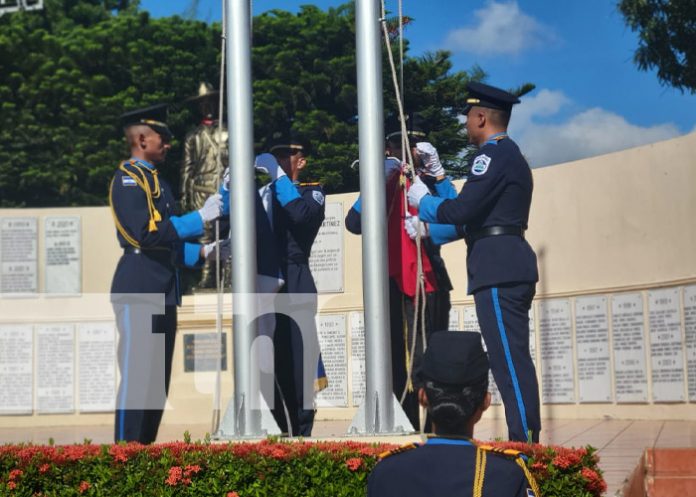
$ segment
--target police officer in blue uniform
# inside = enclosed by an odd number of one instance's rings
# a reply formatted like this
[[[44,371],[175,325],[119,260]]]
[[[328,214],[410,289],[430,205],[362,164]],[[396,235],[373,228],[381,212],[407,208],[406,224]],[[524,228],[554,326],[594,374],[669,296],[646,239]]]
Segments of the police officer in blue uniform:
[[[424,323],[426,342],[431,332],[448,330],[449,319],[451,282],[443,259],[440,253],[440,226],[446,231],[446,242],[451,241],[449,225],[439,225],[434,230],[433,236],[417,218],[394,211],[393,204],[388,204],[388,223],[402,222],[411,239],[415,239],[420,228],[422,237],[421,242],[433,271],[435,289],[426,293],[425,302],[421,299],[416,313],[415,298],[402,292],[392,274],[389,279],[389,302],[393,391],[399,400],[412,426],[417,430],[422,429],[417,394],[418,387],[414,373],[419,368],[424,348],[420,319],[414,324],[414,317],[423,315],[422,306],[425,306]],[[417,113],[408,113],[406,123],[406,146],[410,147],[416,172],[429,188],[431,194],[450,198],[457,195],[453,185],[447,179],[436,148],[428,142],[427,125]],[[394,176],[401,173],[402,164],[406,159],[403,155],[401,121],[397,118],[389,118],[385,123],[386,134],[385,141],[385,178],[387,185],[387,202],[394,202],[388,190],[394,186]],[[346,230],[354,234],[361,234],[361,197],[360,195],[345,217]],[[389,237],[389,252],[395,256],[400,252],[400,247],[391,245],[401,240]],[[429,427],[426,421],[422,428],[428,432]]]
[[[326,386],[326,378],[321,360],[312,367],[311,374],[305,371],[303,360],[305,349],[319,352],[317,331],[314,319],[317,311],[316,286],[309,265],[310,251],[325,217],[325,198],[321,185],[314,183],[304,184],[298,182],[300,174],[306,168],[311,147],[310,142],[298,134],[288,133],[272,141],[270,152],[256,156],[255,167],[270,176],[269,192],[271,197],[269,211],[284,284],[279,291],[285,312],[276,314],[276,325],[273,339],[276,386],[276,393],[272,409],[274,417],[282,432],[292,436],[310,436],[315,414],[314,399],[306,396]]]
[[[528,221],[533,187],[531,170],[517,145],[506,134],[513,104],[520,102],[516,96],[494,87],[480,83],[469,83],[466,114],[469,140],[479,148],[471,163],[471,171],[465,184],[455,199],[443,199],[429,195],[426,186],[415,182],[408,194],[410,204],[419,208],[420,219],[426,222],[465,226],[465,237],[467,244],[468,291],[474,295],[478,321],[490,356],[492,372],[504,403],[510,440],[538,442],[541,427],[537,376],[529,351],[529,314],[538,278],[536,255],[524,236]]]
[[[482,347],[480,334],[474,332],[444,331],[434,333],[424,354],[420,375],[422,386],[419,390],[419,400],[427,410],[433,425],[434,434],[422,445],[411,444],[383,455],[368,478],[368,497],[464,496],[485,497],[530,497],[539,496],[537,485],[519,451],[495,449],[472,441],[474,427],[490,404],[490,394],[488,390],[488,358]]]
[[[214,243],[204,246],[186,241],[202,235],[204,224],[222,215],[223,202],[220,194],[213,194],[199,210],[180,216],[173,215],[175,200],[173,191],[165,181],[159,178],[156,166],[163,162],[170,147],[171,133],[166,124],[166,105],[158,105],[122,115],[122,123],[132,157],[118,166],[111,183],[109,198],[119,244],[124,249],[114,274],[111,291],[119,336],[118,357],[121,379],[116,402],[115,441],[136,441],[146,444],[155,441],[168,391],[177,322],[177,307],[181,302],[177,271],[178,265],[197,266],[213,251]]]

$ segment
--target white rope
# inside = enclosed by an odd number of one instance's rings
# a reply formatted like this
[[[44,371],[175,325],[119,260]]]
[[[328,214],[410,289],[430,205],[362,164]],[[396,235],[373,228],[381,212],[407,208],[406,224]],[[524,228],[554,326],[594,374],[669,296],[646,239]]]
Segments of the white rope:
[[[221,267],[219,242],[220,238],[220,223],[217,219],[215,223],[216,259],[215,267],[217,300],[216,307],[216,358],[216,375],[213,402],[213,411],[211,432],[216,433],[219,429],[221,409],[221,392],[222,330],[223,296],[222,280],[220,272]],[[219,88],[218,92],[219,98],[217,136],[218,147],[216,160],[219,171],[222,167],[222,147],[228,145],[220,142],[223,136],[223,126],[225,70],[226,46],[226,13],[225,4],[223,0],[222,5],[221,51]],[[216,176],[215,189],[219,192],[220,178]]]
[[[400,67],[401,79],[398,78],[386,22],[386,14],[385,1],[381,0],[381,9],[382,17],[381,21],[388,57],[399,115],[401,134],[402,157],[407,157],[406,172],[414,178],[416,173],[414,168],[412,152],[408,140],[403,98],[403,62],[404,58],[403,45],[403,0],[399,0],[399,9]],[[417,269],[416,292],[414,299],[414,315],[412,324],[413,332],[407,369],[407,380],[400,398],[400,403],[404,402],[409,387],[412,383],[412,373],[418,330],[420,324],[424,351],[426,347],[425,318],[425,280],[423,272],[420,229],[415,240],[417,255]],[[406,189],[402,187],[404,198],[404,216],[408,211],[408,202]],[[424,300],[421,306],[421,296]]]

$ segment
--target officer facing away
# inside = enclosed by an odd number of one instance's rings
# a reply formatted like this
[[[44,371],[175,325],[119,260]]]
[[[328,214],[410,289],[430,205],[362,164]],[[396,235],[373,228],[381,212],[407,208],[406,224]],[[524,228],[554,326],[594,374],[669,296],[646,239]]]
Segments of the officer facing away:
[[[433,334],[423,358],[423,364],[420,373],[422,385],[418,392],[420,402],[427,410],[435,435],[428,438],[426,443],[420,446],[412,444],[383,455],[368,478],[368,497],[462,496],[483,497],[533,497],[539,495],[536,484],[519,451],[509,450],[498,450],[488,446],[477,445],[472,439],[474,426],[491,403],[488,388],[488,358],[482,347],[480,334],[475,332],[443,331]]]
[[[198,266],[213,251],[214,243],[204,246],[190,241],[203,234],[204,224],[220,216],[223,210],[223,201],[220,194],[211,195],[200,209],[181,216],[174,215],[175,197],[169,185],[158,177],[157,165],[163,163],[170,147],[171,133],[165,122],[167,109],[164,104],[128,112],[122,116],[122,123],[130,151],[131,157],[118,166],[110,186],[109,199],[119,243],[123,250],[114,275],[111,290],[111,297],[119,333],[118,360],[121,377],[116,404],[115,441],[137,441],[145,444],[153,442],[156,438],[168,390],[177,323],[177,307],[181,302],[177,266]]]
[[[517,145],[506,134],[513,104],[520,102],[517,97],[505,91],[480,83],[469,83],[466,114],[469,141],[480,148],[471,163],[471,174],[455,199],[444,199],[430,195],[426,186],[416,181],[408,192],[409,203],[418,208],[420,221],[466,226],[468,292],[474,296],[478,320],[491,362],[491,369],[504,404],[510,440],[538,442],[541,426],[537,377],[529,350],[529,314],[538,278],[536,255],[524,236],[528,222],[533,186],[531,170]]]

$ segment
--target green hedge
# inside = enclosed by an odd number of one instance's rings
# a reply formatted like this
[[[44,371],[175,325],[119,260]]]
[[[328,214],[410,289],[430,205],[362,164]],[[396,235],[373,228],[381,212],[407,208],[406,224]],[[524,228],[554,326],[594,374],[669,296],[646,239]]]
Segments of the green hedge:
[[[293,442],[270,439],[254,443],[239,443],[181,442],[143,446],[137,443],[98,446],[90,444],[65,446],[8,445],[0,447],[0,496],[50,497],[88,496],[121,497],[160,496],[203,497],[311,496],[361,496],[365,494],[366,480],[380,453],[392,449],[395,445],[354,442]],[[537,478],[543,497],[599,497],[606,489],[594,449],[590,447],[580,449],[509,443],[489,443],[494,446],[521,450],[529,456],[528,466]]]

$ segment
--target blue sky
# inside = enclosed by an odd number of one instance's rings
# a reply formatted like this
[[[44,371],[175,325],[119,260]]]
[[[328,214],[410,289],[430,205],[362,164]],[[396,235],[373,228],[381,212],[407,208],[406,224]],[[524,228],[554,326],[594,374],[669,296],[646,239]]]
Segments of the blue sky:
[[[660,85],[654,72],[639,72],[632,59],[638,36],[627,28],[614,0],[523,0],[403,0],[404,13],[416,20],[405,31],[411,45],[410,55],[417,55],[443,48],[451,51],[455,70],[466,70],[477,64],[488,73],[487,83],[506,88],[515,87],[525,82],[535,83],[536,90],[523,98],[523,102],[515,108],[510,128],[511,136],[518,141],[533,166],[555,164],[653,142],[696,131],[696,96]],[[273,9],[296,11],[299,5],[312,3],[322,8],[340,5],[345,1],[252,0],[254,14]],[[142,0],[141,7],[156,16],[183,14],[191,0]],[[204,20],[220,20],[221,1],[199,0],[198,17]],[[386,0],[387,9],[395,13],[399,9],[397,0]]]

